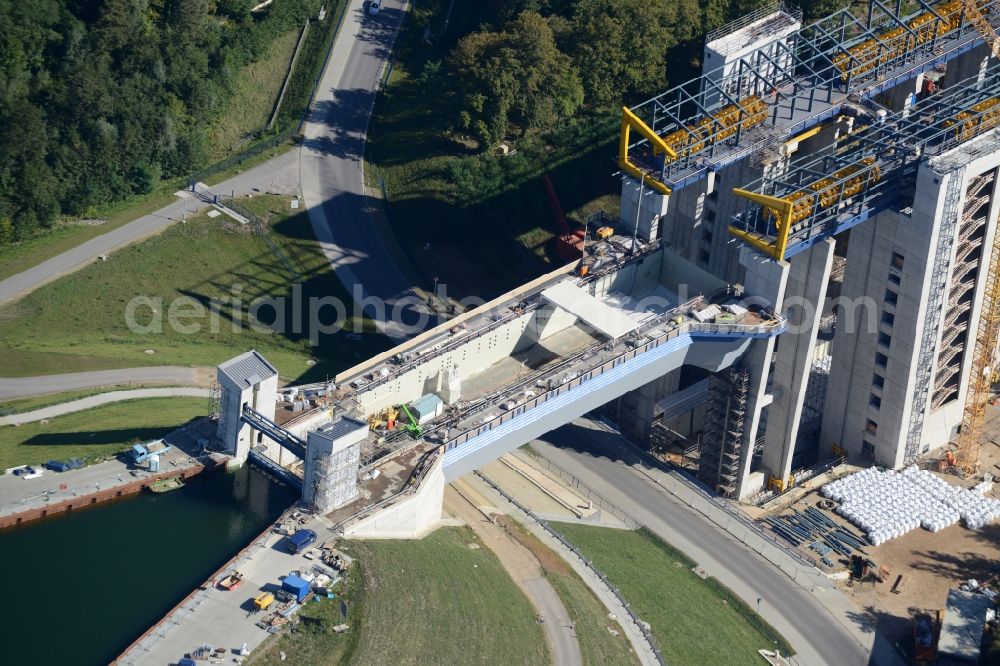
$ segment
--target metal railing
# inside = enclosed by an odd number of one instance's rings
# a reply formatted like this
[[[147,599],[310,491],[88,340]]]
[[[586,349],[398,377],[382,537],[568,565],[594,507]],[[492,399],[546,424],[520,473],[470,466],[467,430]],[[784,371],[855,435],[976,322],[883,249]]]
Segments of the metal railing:
[[[501,495],[505,499],[524,513],[564,546],[578,557],[605,586],[613,593],[643,636],[659,664],[665,666],[666,663],[660,651],[652,634],[647,627],[647,623],[637,616],[619,589],[590,560],[559,532],[512,496],[505,491],[496,483],[478,471],[473,472],[483,481]]]
[[[700,323],[686,319],[682,324],[671,324],[670,319],[676,317],[683,311],[690,311],[693,303],[703,302],[700,297],[657,318],[637,329],[639,333],[659,325],[670,325],[671,329],[645,344],[625,351],[601,362],[593,368],[578,370],[578,376],[565,383],[544,392],[485,422],[448,439],[445,446],[450,449],[465,443],[469,440],[585,383],[648,351],[656,348],[682,335],[737,336],[770,335],[779,333],[785,327],[785,320],[779,317],[757,325]],[[545,371],[545,375],[552,377],[578,362],[587,354],[594,355],[595,349],[591,348],[580,352],[551,369]],[[457,422],[463,418],[469,418],[467,413],[449,423],[441,424],[436,428],[458,427]],[[503,393],[509,393],[517,389],[517,385],[503,388]]]
[[[423,455],[399,491],[379,501],[360,510],[344,519],[330,528],[331,532],[343,535],[345,528],[369,516],[382,509],[392,505],[401,500],[416,493],[421,483],[440,455],[443,455],[442,447],[438,447]]]
[[[686,470],[671,463],[665,462],[640,449],[620,431],[617,425],[604,416],[593,418],[592,422],[598,423],[608,431],[618,435],[625,446],[618,450],[626,457],[631,457],[631,463],[643,470],[656,469],[669,474],[671,478],[682,484],[710,506],[722,511],[744,528],[742,535],[731,529],[729,524],[718,523],[709,513],[699,511],[721,526],[743,543],[753,549],[746,539],[748,533],[754,534],[782,551],[799,565],[814,569],[814,562],[766,530],[734,502],[720,497]]]
[[[586,499],[594,503],[602,512],[606,511],[621,521],[630,529],[637,529],[642,525],[620,508],[589,487],[574,475],[556,464],[533,449],[529,446],[519,449],[531,457],[534,462],[544,467],[546,471],[552,472],[576,491],[584,495]]]

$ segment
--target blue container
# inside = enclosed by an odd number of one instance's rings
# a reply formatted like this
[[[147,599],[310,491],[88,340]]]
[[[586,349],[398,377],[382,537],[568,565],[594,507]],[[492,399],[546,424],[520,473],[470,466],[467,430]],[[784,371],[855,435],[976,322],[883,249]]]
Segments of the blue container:
[[[282,585],[282,589],[295,595],[297,601],[301,603],[309,593],[310,583],[297,576],[289,575],[284,578]]]

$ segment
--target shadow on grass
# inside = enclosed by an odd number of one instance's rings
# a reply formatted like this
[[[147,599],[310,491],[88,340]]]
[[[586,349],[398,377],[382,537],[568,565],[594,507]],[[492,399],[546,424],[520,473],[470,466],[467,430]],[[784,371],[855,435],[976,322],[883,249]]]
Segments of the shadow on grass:
[[[177,425],[162,427],[114,429],[97,431],[84,431],[38,434],[24,441],[22,445],[33,446],[60,446],[103,445],[127,442],[151,440],[161,438],[176,430]]]

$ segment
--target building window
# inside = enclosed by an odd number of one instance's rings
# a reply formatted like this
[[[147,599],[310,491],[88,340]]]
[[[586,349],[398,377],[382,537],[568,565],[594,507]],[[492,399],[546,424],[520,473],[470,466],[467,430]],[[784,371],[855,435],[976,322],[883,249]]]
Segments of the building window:
[[[881,398],[873,393],[869,395],[870,397],[869,405],[877,409],[881,407]]]
[[[888,359],[887,356],[881,353],[876,353],[875,358],[875,365],[881,368],[886,368]]]
[[[894,314],[887,312],[883,311],[881,317],[881,322],[887,326],[892,327],[894,323]]]
[[[710,254],[708,251],[702,250],[700,257],[700,261],[705,264],[709,263]]]
[[[873,377],[872,383],[873,387],[880,389],[884,388],[884,383],[885,381],[883,376],[876,373],[872,375]]]
[[[891,336],[884,332],[880,332],[878,335],[878,344],[887,347],[889,347],[891,343]]]
[[[867,419],[866,427],[866,431],[873,434],[877,434],[878,425],[875,421],[871,419]]]
[[[889,283],[897,286],[900,284],[901,280],[900,276],[895,274],[889,274],[888,279]]]
[[[890,289],[886,289],[885,293],[884,300],[887,304],[894,306],[898,303],[898,294]]]
[[[891,263],[892,267],[898,270],[902,270],[904,263],[904,256],[897,252],[892,252],[892,259]]]
[[[861,451],[863,456],[874,457],[875,447],[873,443],[865,439],[862,444],[862,449]]]

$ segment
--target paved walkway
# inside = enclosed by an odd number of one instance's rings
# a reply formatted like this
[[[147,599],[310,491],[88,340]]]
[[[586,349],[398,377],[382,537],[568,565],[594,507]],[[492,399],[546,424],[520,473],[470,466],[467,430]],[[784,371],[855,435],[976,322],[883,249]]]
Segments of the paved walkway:
[[[140,468],[117,459],[113,459],[79,469],[59,473],[44,469],[42,477],[27,479],[8,473],[0,476],[0,517],[55,505],[64,501],[123,486],[154,475],[147,471],[145,463]],[[195,466],[199,462],[188,454],[194,450],[197,440],[205,435],[196,429],[189,430],[181,428],[163,438],[175,448],[160,459],[160,472],[179,470]]]
[[[175,388],[157,388],[113,391],[99,394],[27,412],[0,417],[0,426],[7,425],[20,425],[79,411],[111,403],[134,399],[166,397],[209,397],[210,390],[206,388],[184,387]]]
[[[584,560],[571,550],[567,548],[539,523],[474,475],[467,475],[464,479],[487,504],[484,508],[492,508],[495,512],[509,515],[520,523],[544,544],[555,552],[571,567],[608,611],[618,621],[642,666],[655,666],[658,662],[654,653],[637,625],[632,621],[620,598],[601,580]]]
[[[0,281],[0,305],[24,296],[43,285],[92,263],[101,255],[105,255],[159,233],[176,222],[208,205],[182,192],[177,200],[154,212],[139,218],[36,265],[20,273]],[[219,194],[238,195],[260,190],[278,193],[298,194],[298,169],[297,150],[293,149],[266,162],[213,186],[212,191]]]
[[[560,598],[544,574],[538,561],[530,551],[511,537],[500,527],[489,521],[472,499],[459,490],[467,486],[462,478],[445,488],[444,507],[448,513],[465,521],[488,548],[497,556],[504,568],[527,597],[536,611],[543,619],[543,627],[550,650],[553,664],[557,666],[581,666],[582,658],[573,623]]]
[[[0,378],[0,401],[67,391],[99,387],[111,387],[132,384],[174,384],[184,386],[210,387],[215,378],[215,369],[210,367],[162,366],[144,366],[140,367],[16,378]]]

